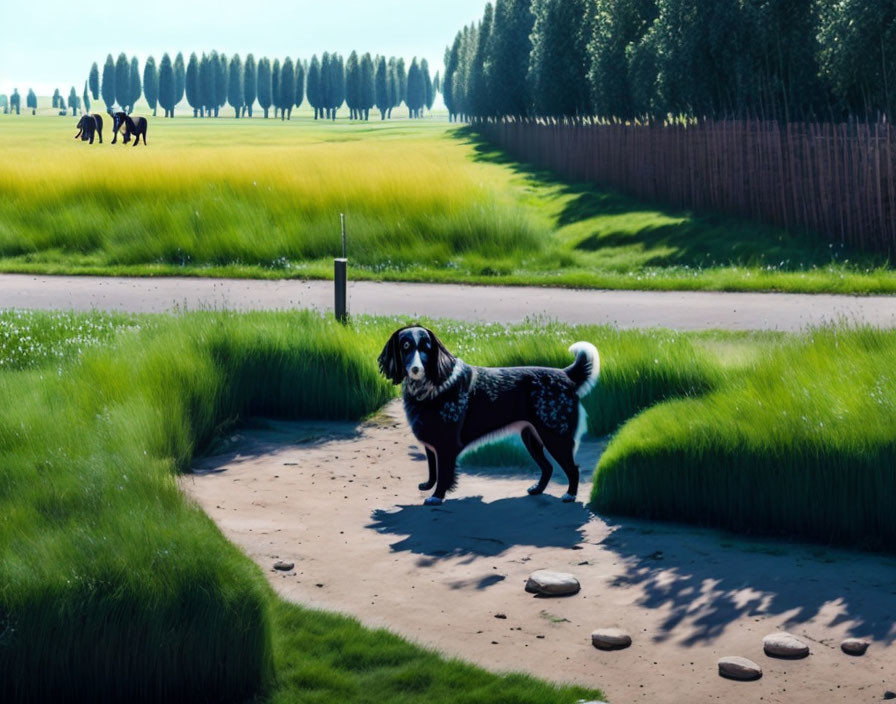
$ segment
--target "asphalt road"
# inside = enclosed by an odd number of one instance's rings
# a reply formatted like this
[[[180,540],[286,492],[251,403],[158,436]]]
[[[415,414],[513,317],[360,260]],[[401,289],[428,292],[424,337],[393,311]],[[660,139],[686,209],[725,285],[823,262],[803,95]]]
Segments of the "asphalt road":
[[[354,314],[398,315],[411,319],[416,316],[510,323],[540,316],[575,324],[612,324],[621,328],[662,327],[683,330],[723,329],[796,331],[811,325],[842,319],[890,328],[896,327],[896,296],[872,297],[791,294],[580,290],[532,287],[496,287],[432,284],[349,282],[349,311]],[[188,278],[138,278],[0,275],[0,309],[14,308],[143,312],[165,312],[175,310],[282,310],[306,308],[328,311],[334,306],[332,281],[274,281]]]

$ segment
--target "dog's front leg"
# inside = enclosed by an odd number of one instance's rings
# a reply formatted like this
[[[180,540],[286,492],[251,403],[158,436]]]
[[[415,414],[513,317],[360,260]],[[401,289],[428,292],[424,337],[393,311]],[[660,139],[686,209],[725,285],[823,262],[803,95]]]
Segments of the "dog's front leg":
[[[456,450],[447,451],[443,450],[438,453],[436,460],[437,460],[438,474],[436,484],[436,488],[432,496],[428,497],[425,501],[425,505],[441,505],[447,492],[452,489],[455,483],[455,475],[456,463],[458,454]]]
[[[418,487],[421,491],[427,491],[431,489],[435,486],[437,477],[437,460],[436,455],[430,448],[426,447],[425,451],[427,459],[429,476],[427,481],[419,484]]]

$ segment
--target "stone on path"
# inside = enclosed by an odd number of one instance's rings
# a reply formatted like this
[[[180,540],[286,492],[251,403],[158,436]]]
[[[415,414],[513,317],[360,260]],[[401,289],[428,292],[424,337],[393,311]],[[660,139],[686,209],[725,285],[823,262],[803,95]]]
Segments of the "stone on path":
[[[774,632],[763,639],[763,644],[764,650],[767,655],[775,657],[794,658],[801,658],[809,655],[809,646],[797,637],[787,632]]]
[[[539,570],[534,572],[529,576],[525,588],[527,592],[548,596],[558,596],[576,594],[580,589],[580,585],[576,577],[572,574],[547,570]]]
[[[747,681],[759,679],[762,675],[762,670],[760,666],[751,660],[737,656],[728,656],[721,658],[718,662],[719,674],[724,677],[737,680]]]
[[[603,650],[614,650],[628,648],[632,642],[631,636],[623,630],[616,628],[604,628],[592,631],[592,644],[596,647]]]
[[[276,561],[273,566],[275,570],[283,571],[291,571],[294,567],[294,563],[280,560]]]
[[[847,654],[859,656],[864,655],[864,654],[871,643],[867,640],[858,638],[845,638],[841,644],[841,649]]]

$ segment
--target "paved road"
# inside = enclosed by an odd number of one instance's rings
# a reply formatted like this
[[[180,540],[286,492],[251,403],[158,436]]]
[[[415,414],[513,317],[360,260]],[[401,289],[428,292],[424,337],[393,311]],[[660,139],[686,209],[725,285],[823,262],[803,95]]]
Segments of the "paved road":
[[[785,294],[569,290],[532,287],[487,287],[456,285],[355,282],[349,283],[349,306],[351,313],[452,318],[473,321],[517,322],[533,316],[543,316],[571,323],[613,324],[623,328],[659,326],[683,330],[722,329],[739,330],[757,329],[791,331],[841,317],[882,327],[896,327],[896,298]],[[191,310],[213,309],[262,310],[306,308],[332,310],[333,284],[327,281],[275,281],[185,278],[136,278],[0,275],[0,309],[13,308],[163,312],[177,308]]]

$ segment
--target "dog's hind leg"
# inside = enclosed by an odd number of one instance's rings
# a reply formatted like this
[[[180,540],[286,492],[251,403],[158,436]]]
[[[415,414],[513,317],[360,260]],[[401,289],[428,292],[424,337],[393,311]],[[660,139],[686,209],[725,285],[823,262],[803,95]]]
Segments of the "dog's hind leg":
[[[563,502],[570,502],[575,501],[579,482],[579,468],[574,459],[574,438],[563,436],[544,436],[544,443],[551,455],[555,458],[567,477],[569,484],[567,492],[562,498]]]
[[[544,454],[544,446],[538,436],[530,427],[525,427],[521,433],[521,438],[526,448],[534,460],[541,470],[541,476],[538,482],[527,489],[529,495],[540,495],[546,488],[552,475],[553,467]]]
[[[428,468],[429,476],[427,481],[419,484],[418,487],[421,491],[427,491],[431,489],[435,486],[437,477],[437,459],[435,453],[427,447],[425,451],[428,464]]]

